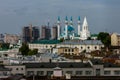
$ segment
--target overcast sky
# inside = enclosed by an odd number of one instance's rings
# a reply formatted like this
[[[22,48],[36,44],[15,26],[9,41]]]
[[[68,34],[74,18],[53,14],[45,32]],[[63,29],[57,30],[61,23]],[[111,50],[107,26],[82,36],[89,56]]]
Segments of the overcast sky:
[[[81,24],[83,21],[84,16],[86,16],[88,21],[89,29],[91,32],[92,33],[97,33],[101,31],[116,32],[120,33],[120,0],[0,0],[0,33],[8,33],[17,34],[21,33],[23,25],[24,26],[28,26],[26,25],[32,24],[36,26],[46,25],[49,19],[50,23],[51,26],[55,24],[58,16],[60,16],[62,24],[64,23],[65,16],[68,16],[69,20],[70,20],[71,15],[73,17],[74,25],[74,27],[76,27],[78,15],[79,16],[81,17]]]

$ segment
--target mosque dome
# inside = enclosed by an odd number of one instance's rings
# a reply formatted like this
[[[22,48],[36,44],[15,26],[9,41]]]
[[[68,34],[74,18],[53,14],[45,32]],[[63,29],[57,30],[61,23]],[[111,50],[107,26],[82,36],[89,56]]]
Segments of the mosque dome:
[[[72,26],[68,25],[67,29],[68,27],[68,31],[71,31],[69,32],[74,31],[74,28]]]

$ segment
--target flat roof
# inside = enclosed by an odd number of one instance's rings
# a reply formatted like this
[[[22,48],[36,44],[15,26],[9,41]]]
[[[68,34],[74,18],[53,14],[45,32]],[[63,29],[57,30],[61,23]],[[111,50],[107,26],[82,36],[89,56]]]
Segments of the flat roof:
[[[52,63],[48,62],[44,62],[40,63],[23,63],[26,67],[27,68],[54,68],[58,66],[58,67],[63,68],[91,68],[92,66],[91,67],[90,63],[76,62],[63,62],[59,63],[55,62],[57,63],[50,62]]]
[[[56,44],[60,43],[60,40],[39,40],[32,42],[32,44]]]
[[[99,40],[70,40],[68,41],[69,40],[65,41],[59,44],[65,44],[78,45],[103,45],[101,41]]]

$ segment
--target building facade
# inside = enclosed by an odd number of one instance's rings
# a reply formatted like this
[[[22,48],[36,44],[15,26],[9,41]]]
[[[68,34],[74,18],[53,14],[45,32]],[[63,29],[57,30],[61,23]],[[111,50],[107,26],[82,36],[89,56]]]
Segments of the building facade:
[[[4,43],[4,34],[0,34],[0,43]]]
[[[57,34],[58,32],[57,26],[53,26],[52,29],[51,33],[52,31],[52,38],[53,40],[57,40],[58,36]]]
[[[102,62],[102,60],[94,59],[90,60],[86,61],[88,62],[63,62],[57,63],[53,62],[49,62],[33,63],[24,63],[21,65],[19,65],[15,66],[17,65],[6,66],[6,67],[11,69],[12,70],[11,73],[14,74],[22,74],[26,76],[31,76],[35,75],[42,76],[53,76],[54,72],[55,69],[59,67],[62,71],[62,74],[60,75],[65,76],[66,74],[70,74],[70,76],[120,76],[120,66],[118,66],[118,65],[106,62]]]
[[[72,54],[77,55],[79,54],[79,50],[76,46],[75,48],[69,47],[60,47],[59,49],[58,47],[58,52],[56,53],[61,54],[65,54],[74,55]]]
[[[23,33],[22,34],[23,42],[31,42],[39,39],[40,35],[39,31],[39,27],[30,25],[31,26],[27,26],[23,27],[23,32],[22,30]]]
[[[29,43],[29,48],[32,49],[38,49],[38,52],[41,52],[39,51],[43,49],[46,50],[50,50],[50,51],[55,50],[52,48],[58,49],[56,51],[58,51],[59,48],[65,48],[63,47],[71,48],[75,48],[73,49],[78,48],[79,52],[78,53],[82,52],[83,51],[89,52],[97,50],[101,50],[102,46],[103,47],[105,46],[100,42],[102,41],[96,40],[83,40],[85,41],[77,40],[70,40],[62,42],[57,41],[59,42],[52,40],[54,41],[50,41],[48,40],[47,42],[43,42],[33,43]],[[55,52],[55,51],[52,51],[54,52]],[[56,52],[57,53],[59,52]]]
[[[120,46],[120,34],[116,33],[113,33],[111,36],[111,45],[114,46]]]
[[[41,38],[39,39],[44,39],[49,40],[51,37],[51,28],[50,30],[49,26],[42,26],[41,29]]]
[[[4,37],[4,41],[5,43],[16,44],[19,42],[20,36],[15,34],[8,34],[6,33]]]

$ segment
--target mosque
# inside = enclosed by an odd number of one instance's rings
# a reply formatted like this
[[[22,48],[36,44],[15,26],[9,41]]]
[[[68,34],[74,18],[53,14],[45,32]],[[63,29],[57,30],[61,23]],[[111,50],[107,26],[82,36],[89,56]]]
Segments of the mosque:
[[[65,25],[62,33],[61,31],[61,27],[60,22],[61,24],[60,19],[60,17],[58,17],[57,24],[57,29],[58,33],[57,31],[58,40],[62,39],[60,38],[67,39],[77,39],[84,40],[88,39],[89,36],[90,38],[90,31],[88,29],[88,25],[86,17],[84,17],[84,22],[83,20],[82,29],[81,26],[80,15],[78,18],[78,25],[77,30],[78,30],[76,34],[75,29],[75,27],[73,25],[73,21],[72,16],[69,22],[67,17],[66,15],[65,21]]]

